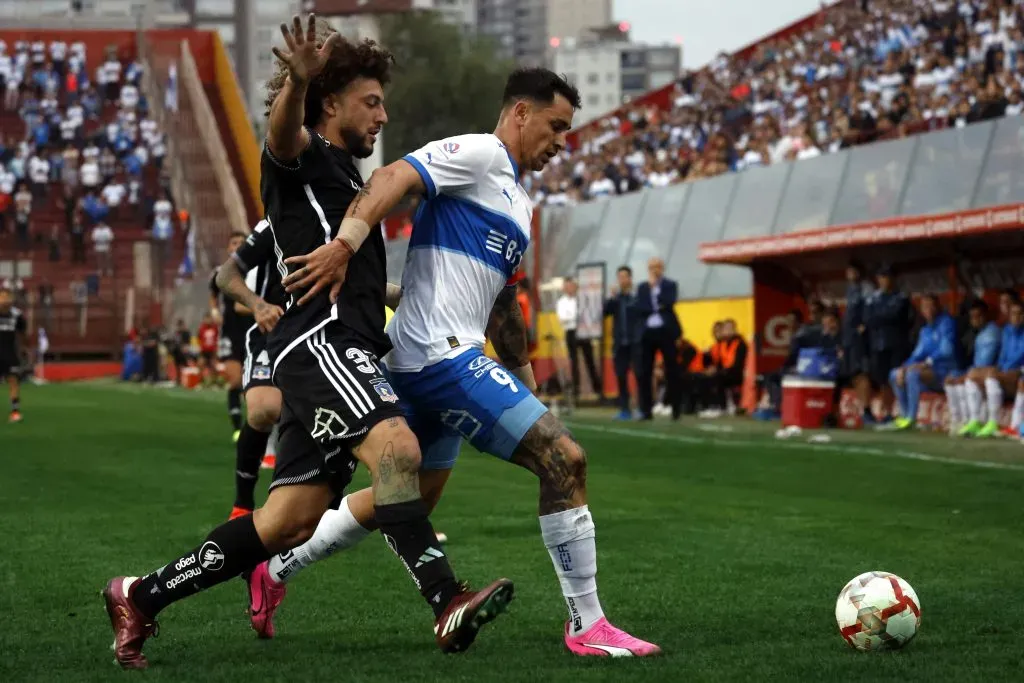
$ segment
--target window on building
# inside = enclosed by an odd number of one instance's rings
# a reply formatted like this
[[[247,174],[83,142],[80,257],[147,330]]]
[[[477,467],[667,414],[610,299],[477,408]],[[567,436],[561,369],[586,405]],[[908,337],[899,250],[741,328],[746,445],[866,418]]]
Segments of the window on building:
[[[647,85],[646,74],[640,73],[638,74],[623,74],[621,80],[621,89],[624,91],[643,91],[647,89]]]
[[[575,85],[577,81],[577,77],[575,73],[571,72],[567,72],[565,75],[566,79],[570,84]]]
[[[595,85],[599,83],[600,79],[599,74],[595,73],[589,73],[587,77],[587,82],[591,85]]]
[[[618,105],[618,98],[613,94],[607,94],[606,97],[606,105],[610,107],[614,107]]]
[[[675,49],[656,49],[647,51],[647,65],[653,69],[670,69],[675,68],[678,60],[679,51]]]
[[[622,68],[627,69],[643,68],[645,65],[645,53],[642,51],[629,50],[621,53],[620,61]]]
[[[614,83],[620,74],[613,72],[607,72],[606,77],[606,83]]]
[[[596,94],[591,94],[587,96],[587,105],[591,107],[595,107],[600,105],[600,96]]]

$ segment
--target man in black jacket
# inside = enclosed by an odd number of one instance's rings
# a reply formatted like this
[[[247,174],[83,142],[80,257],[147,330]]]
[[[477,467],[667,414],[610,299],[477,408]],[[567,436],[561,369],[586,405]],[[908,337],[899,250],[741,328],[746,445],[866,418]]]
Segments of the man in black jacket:
[[[631,401],[628,378],[631,366],[635,377],[637,373],[639,355],[644,326],[642,321],[637,313],[636,296],[633,290],[632,272],[630,267],[623,265],[617,271],[618,286],[612,289],[611,296],[604,304],[604,315],[612,317],[613,345],[613,357],[618,389],[618,400],[620,409],[615,420],[631,420]]]
[[[637,314],[644,327],[641,339],[640,371],[638,376],[641,419],[652,420],[652,384],[654,361],[657,352],[661,353],[666,381],[666,393],[665,402],[671,406],[674,420],[679,417],[679,374],[676,361],[676,340],[681,336],[681,326],[673,308],[678,296],[678,286],[676,282],[664,277],[664,261],[656,257],[651,259],[648,266],[649,279],[638,287],[636,307]]]

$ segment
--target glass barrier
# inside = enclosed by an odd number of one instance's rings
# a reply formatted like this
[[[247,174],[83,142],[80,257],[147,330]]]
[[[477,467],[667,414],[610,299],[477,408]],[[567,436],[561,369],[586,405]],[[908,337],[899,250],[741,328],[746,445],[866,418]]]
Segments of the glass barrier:
[[[738,181],[721,239],[729,240],[770,235],[776,212],[779,205],[789,176],[795,164],[786,163],[748,170],[738,174]]]
[[[600,229],[594,232],[586,249],[582,252],[578,262],[606,262],[609,281],[615,269],[619,266],[633,241],[642,211],[648,196],[647,192],[637,192],[610,199],[602,220]]]
[[[831,217],[819,227],[856,223],[892,217],[897,215],[901,192],[905,182],[913,149],[921,136],[861,146],[850,151],[851,157],[844,176],[840,193]]]
[[[781,234],[800,230],[817,229],[827,224],[841,186],[843,175],[851,154],[847,149],[841,151],[802,161],[786,162],[792,169],[772,230],[772,234]]]
[[[666,259],[666,275],[680,282],[680,298],[747,296],[753,291],[748,268],[704,265],[697,258],[702,243],[858,223],[904,215],[921,215],[1024,202],[1024,115],[859,147],[803,161],[791,162],[574,206],[542,208],[541,279],[572,273],[574,265],[588,260],[608,262],[610,282],[618,265],[628,263],[638,281],[646,276],[647,261],[656,255]]]
[[[962,128],[952,128],[919,137],[899,214],[909,216],[964,210],[969,208],[983,160],[995,127],[991,121]]]
[[[666,276],[677,280],[679,285],[679,295],[681,299],[692,299],[704,296],[704,283],[709,267],[700,262],[697,256],[700,244],[720,239],[723,226],[737,180],[738,174],[727,174],[692,184],[691,193],[666,261]]]
[[[577,205],[570,210],[567,225],[562,226],[552,225],[556,229],[561,228],[565,234],[552,234],[553,241],[562,245],[555,251],[549,251],[545,248],[546,253],[554,255],[554,268],[552,276],[566,276],[574,273],[576,265],[588,242],[602,223],[602,219],[612,200],[598,200]]]
[[[647,197],[639,220],[636,234],[631,248],[622,252],[622,262],[627,264],[632,270],[636,283],[646,279],[648,261],[656,256],[666,259],[671,244],[678,230],[682,214],[694,183],[681,183],[664,188],[644,190]],[[617,268],[622,263],[618,263],[613,267]]]
[[[1000,119],[995,125],[995,130],[988,155],[985,161],[972,203],[973,208],[978,208],[1024,201],[1024,118],[1019,116]]]

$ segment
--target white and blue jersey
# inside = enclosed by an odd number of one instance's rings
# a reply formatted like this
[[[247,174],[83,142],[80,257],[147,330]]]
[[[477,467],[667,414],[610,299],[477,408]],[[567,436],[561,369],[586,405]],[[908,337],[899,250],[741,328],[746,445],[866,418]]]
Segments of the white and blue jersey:
[[[487,322],[496,298],[516,274],[531,235],[532,202],[519,181],[519,169],[501,141],[492,134],[472,134],[433,142],[403,158],[417,170],[426,188],[426,197],[417,210],[402,279],[403,298],[387,331],[394,347],[384,359],[391,382],[401,399],[412,428],[420,440],[424,469],[448,469],[454,464],[462,437],[480,450],[508,459],[527,430],[547,410],[523,384],[483,354]]]

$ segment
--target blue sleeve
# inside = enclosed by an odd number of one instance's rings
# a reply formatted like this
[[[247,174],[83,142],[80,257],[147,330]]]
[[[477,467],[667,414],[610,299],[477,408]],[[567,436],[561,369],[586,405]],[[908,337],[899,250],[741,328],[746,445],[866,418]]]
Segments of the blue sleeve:
[[[998,360],[1000,345],[999,332],[998,328],[986,327],[975,340],[975,352],[973,361],[974,367],[988,367],[995,366]]]
[[[929,358],[932,352],[930,341],[931,336],[929,326],[921,327],[918,337],[917,343],[911,355],[907,360],[907,364],[923,362]]]
[[[947,363],[956,360],[957,338],[956,324],[951,317],[945,317],[939,322],[937,345],[932,351],[931,359],[933,363]]]
[[[1001,339],[1000,349],[996,365],[1000,368],[1003,368],[1009,360],[1009,355],[1013,344],[1012,335],[1012,331],[1008,325],[1003,331]]]

